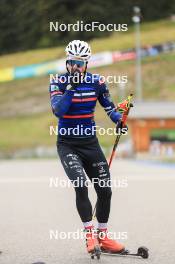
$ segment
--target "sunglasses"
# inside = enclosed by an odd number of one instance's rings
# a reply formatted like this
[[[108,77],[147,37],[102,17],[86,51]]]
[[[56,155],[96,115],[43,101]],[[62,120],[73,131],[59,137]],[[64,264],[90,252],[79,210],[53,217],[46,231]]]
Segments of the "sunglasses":
[[[67,60],[67,63],[72,66],[77,65],[78,69],[80,67],[84,67],[85,66],[85,62],[84,61],[76,60]]]

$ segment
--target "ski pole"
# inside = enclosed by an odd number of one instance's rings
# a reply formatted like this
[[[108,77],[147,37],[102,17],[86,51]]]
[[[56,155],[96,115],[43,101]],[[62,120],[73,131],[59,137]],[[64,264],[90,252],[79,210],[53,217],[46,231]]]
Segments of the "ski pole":
[[[127,98],[128,107],[126,112],[123,113],[122,118],[122,125],[121,130],[126,124],[127,118],[129,114],[131,106],[132,108],[133,106],[133,104],[131,102],[133,95],[134,94],[130,94]],[[121,133],[117,135],[113,148],[110,158],[109,163],[109,169],[110,167],[115,154],[117,146],[118,146],[119,141],[122,134]],[[94,220],[95,218],[97,204],[97,201],[93,210],[92,217]]]
[[[130,94],[127,99],[128,103],[128,107],[127,111],[123,113],[122,119],[121,122],[122,120],[122,125],[121,130],[126,124],[127,118],[129,114],[130,108],[133,107],[133,103],[132,105],[131,101],[133,94]],[[120,133],[121,134],[117,135],[113,148],[109,162],[109,169],[110,167],[115,154],[116,149],[118,145],[120,138],[122,134]]]

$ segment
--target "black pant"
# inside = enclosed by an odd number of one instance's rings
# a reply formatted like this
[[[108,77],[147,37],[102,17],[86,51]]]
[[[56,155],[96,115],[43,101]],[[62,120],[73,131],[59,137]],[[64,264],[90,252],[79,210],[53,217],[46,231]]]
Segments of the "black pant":
[[[112,194],[110,184],[109,185],[110,177],[109,168],[105,157],[95,136],[90,138],[83,138],[79,139],[73,138],[59,138],[57,142],[57,148],[59,156],[65,171],[67,175],[71,181],[80,182],[79,186],[76,185],[75,189],[76,195],[76,204],[78,212],[83,222],[87,222],[92,220],[92,207],[90,201],[88,197],[88,189],[86,184],[85,184],[87,180],[86,173],[88,177],[93,183],[94,180],[94,187],[97,194],[97,205],[96,214],[98,222],[103,223],[107,223],[109,217],[110,209],[111,196]]]

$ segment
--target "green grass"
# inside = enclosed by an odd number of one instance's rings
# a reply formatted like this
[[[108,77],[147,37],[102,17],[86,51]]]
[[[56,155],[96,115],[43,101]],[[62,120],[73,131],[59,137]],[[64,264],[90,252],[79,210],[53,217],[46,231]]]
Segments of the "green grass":
[[[20,149],[27,148],[37,147],[42,145],[47,146],[53,144],[55,140],[55,136],[49,136],[49,126],[51,125],[55,126],[57,122],[56,121],[51,112],[50,113],[38,114],[29,116],[17,117],[1,119],[0,128],[0,148],[2,152],[10,153]]]

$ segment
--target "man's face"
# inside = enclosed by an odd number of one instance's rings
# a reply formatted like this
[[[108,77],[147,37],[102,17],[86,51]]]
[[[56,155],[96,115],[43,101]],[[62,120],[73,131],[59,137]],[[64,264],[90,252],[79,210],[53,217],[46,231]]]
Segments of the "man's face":
[[[84,73],[86,69],[86,62],[81,60],[74,60],[70,59],[72,60],[67,60],[67,65],[68,71],[72,74],[76,72]]]

